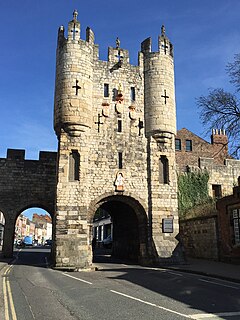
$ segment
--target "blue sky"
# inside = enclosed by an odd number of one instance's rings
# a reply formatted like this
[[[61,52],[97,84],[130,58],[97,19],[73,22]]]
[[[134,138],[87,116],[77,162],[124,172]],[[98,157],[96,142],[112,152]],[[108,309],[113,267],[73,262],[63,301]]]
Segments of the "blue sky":
[[[100,45],[101,60],[106,60],[108,46],[114,46],[116,37],[120,38],[122,48],[130,50],[130,62],[137,65],[137,57],[141,42],[151,35],[155,50],[157,45],[157,37],[161,29],[161,24],[165,25],[167,35],[174,45],[177,111],[177,123],[178,129],[185,127],[197,134],[203,136],[203,128],[200,123],[195,98],[207,92],[208,88],[219,87],[231,89],[225,71],[226,64],[232,61],[235,54],[240,52],[240,0],[159,0],[139,1],[123,0],[119,1],[93,0],[84,1],[76,0],[11,0],[5,1],[1,0],[0,5],[0,21],[1,39],[0,62],[0,106],[1,116],[0,139],[0,157],[6,157],[7,148],[26,149],[26,159],[38,159],[39,150],[46,150],[55,151],[57,147],[57,141],[53,128],[53,106],[55,71],[55,56],[58,26],[62,25],[67,26],[68,21],[72,19],[72,13],[75,8],[79,13],[78,18],[81,24],[82,38],[85,38],[85,29],[89,25],[95,34],[95,42]]]
[[[32,208],[26,210],[22,212],[23,215],[27,217],[31,220],[34,213],[36,213],[40,215],[49,215],[50,217],[50,214],[46,211],[40,208],[36,207]]]

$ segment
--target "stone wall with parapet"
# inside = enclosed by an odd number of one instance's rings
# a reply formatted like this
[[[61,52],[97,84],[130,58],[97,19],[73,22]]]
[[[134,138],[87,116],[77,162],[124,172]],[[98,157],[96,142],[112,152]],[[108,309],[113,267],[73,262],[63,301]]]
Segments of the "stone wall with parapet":
[[[25,150],[7,149],[7,158],[0,158],[0,211],[2,211],[7,219],[10,218],[14,220],[24,209],[35,206],[36,207],[41,207],[47,210],[50,214],[54,214],[55,189],[56,183],[56,164],[57,152],[48,152],[40,151],[39,156],[39,160],[25,160]]]
[[[214,159],[212,158],[200,158],[199,161],[199,166],[201,169],[205,169],[209,172],[210,176],[209,181],[209,192],[211,193],[212,188],[210,187],[213,185],[221,185],[222,191],[222,195],[224,196],[228,195],[232,193],[232,188],[237,185],[238,178],[240,175],[240,160],[230,159],[226,159],[224,164],[223,165],[214,163]]]
[[[208,217],[201,217],[185,220],[180,220],[180,227],[181,241],[185,251],[187,257],[201,258],[214,260],[218,260],[218,245],[217,216],[210,216]]]

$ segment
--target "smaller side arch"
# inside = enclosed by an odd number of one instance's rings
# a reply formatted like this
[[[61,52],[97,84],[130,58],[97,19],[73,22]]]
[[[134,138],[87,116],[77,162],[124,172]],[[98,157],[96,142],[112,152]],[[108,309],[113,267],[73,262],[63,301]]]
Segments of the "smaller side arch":
[[[54,232],[54,212],[55,211],[51,210],[51,205],[50,205],[43,203],[36,202],[32,202],[24,205],[18,205],[14,208],[10,210],[5,211],[5,224],[4,231],[3,250],[3,255],[6,257],[12,257],[13,253],[13,247],[15,235],[15,229],[17,220],[21,213],[28,209],[34,208],[38,208],[42,209],[48,213],[51,217],[52,221],[52,232]]]

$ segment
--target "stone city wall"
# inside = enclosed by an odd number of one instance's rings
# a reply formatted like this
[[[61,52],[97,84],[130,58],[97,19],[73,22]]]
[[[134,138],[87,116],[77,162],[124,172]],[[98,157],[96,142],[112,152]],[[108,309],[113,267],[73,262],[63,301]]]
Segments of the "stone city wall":
[[[217,216],[211,216],[207,217],[202,217],[185,220],[180,220],[180,229],[181,241],[185,251],[186,257],[202,258],[207,259],[218,260],[218,237],[217,220]]]

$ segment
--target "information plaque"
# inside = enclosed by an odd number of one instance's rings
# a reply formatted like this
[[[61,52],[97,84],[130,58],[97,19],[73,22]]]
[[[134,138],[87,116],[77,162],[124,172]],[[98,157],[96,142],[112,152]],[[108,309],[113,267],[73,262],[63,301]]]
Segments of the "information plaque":
[[[165,218],[163,219],[162,220],[162,228],[164,233],[173,233],[173,219],[171,218]]]

